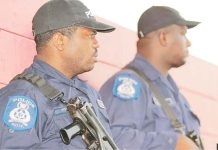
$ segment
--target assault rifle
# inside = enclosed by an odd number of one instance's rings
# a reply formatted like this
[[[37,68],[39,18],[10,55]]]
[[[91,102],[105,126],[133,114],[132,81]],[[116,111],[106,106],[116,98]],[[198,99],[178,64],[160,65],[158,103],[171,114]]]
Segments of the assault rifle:
[[[117,146],[116,145],[113,140],[104,128],[96,116],[93,110],[91,103],[85,102],[84,103],[80,97],[75,97],[77,98],[72,99],[71,98],[67,104],[67,109],[73,119],[73,123],[65,127],[60,130],[60,133],[62,140],[65,144],[69,144],[71,140],[72,139],[76,136],[81,135],[83,140],[87,146],[87,150],[118,150]]]

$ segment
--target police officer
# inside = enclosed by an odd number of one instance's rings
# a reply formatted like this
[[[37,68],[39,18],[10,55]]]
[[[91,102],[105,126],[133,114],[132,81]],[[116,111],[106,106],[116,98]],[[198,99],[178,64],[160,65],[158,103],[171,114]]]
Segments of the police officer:
[[[76,0],[52,0],[41,6],[34,16],[32,28],[36,45],[37,54],[34,59],[32,65],[23,72],[32,73],[38,75],[45,79],[51,86],[64,93],[65,100],[79,96],[85,101],[92,103],[95,112],[97,116],[101,121],[105,128],[110,132],[109,125],[109,121],[104,107],[98,93],[84,81],[80,80],[76,75],[89,71],[93,69],[94,65],[97,61],[97,49],[99,46],[96,36],[96,32],[110,32],[114,30],[114,27],[96,21],[90,10],[82,3]],[[69,145],[65,145],[62,141],[59,133],[60,129],[72,123],[72,119],[66,109],[66,106],[59,101],[49,101],[39,89],[39,88],[24,80],[12,80],[7,86],[0,90],[0,149],[84,149],[87,147],[80,136],[74,138]]]
[[[168,72],[172,68],[176,68],[185,64],[185,60],[188,55],[188,48],[191,44],[186,35],[187,29],[191,28],[199,24],[198,22],[188,21],[181,17],[177,10],[164,6],[153,6],[144,12],[141,16],[138,22],[138,30],[137,53],[134,59],[122,70],[109,79],[100,89],[100,93],[107,109],[111,124],[112,133],[115,141],[121,149],[134,150],[138,149],[145,150],[193,150],[197,148],[193,141],[180,132],[176,131],[173,127],[169,118],[164,111],[159,101],[152,90],[148,87],[148,83],[137,73],[131,69],[127,68],[130,66],[135,68],[145,74],[148,78],[157,88],[168,104],[172,109],[176,117],[185,127],[182,131],[186,132],[194,130],[199,134],[199,121],[195,114],[192,111],[185,97],[180,93],[176,84]]]

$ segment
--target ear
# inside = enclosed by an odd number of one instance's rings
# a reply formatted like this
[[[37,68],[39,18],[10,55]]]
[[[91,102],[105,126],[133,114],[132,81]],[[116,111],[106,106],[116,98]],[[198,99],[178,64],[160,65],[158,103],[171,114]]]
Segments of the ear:
[[[57,33],[54,34],[52,38],[52,45],[58,50],[62,50],[60,51],[64,50],[64,48],[65,36],[62,34],[57,32]]]
[[[163,30],[159,32],[159,39],[160,45],[164,46],[165,47],[166,47],[169,41],[168,42],[168,37],[166,32]]]

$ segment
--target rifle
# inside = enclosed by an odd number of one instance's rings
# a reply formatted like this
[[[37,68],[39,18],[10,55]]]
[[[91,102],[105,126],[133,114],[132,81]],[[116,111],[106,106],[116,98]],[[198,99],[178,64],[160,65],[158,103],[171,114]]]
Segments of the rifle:
[[[204,150],[203,144],[199,135],[193,130],[194,131],[188,131],[190,132],[186,133],[186,136],[192,140],[197,146],[199,149],[200,150]]]
[[[83,100],[79,97],[75,97],[77,98],[71,98],[67,104],[67,109],[73,119],[73,123],[65,127],[60,130],[61,139],[65,144],[69,144],[71,140],[72,139],[76,136],[81,135],[83,140],[87,146],[87,150],[118,150],[118,149],[115,143],[98,119],[95,114],[92,107],[92,104],[87,102],[81,101]]]

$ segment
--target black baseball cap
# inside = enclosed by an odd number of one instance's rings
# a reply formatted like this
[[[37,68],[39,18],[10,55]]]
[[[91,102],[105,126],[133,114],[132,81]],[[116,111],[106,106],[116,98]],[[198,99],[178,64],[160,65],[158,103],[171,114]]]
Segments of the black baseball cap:
[[[99,32],[110,32],[114,30],[115,30],[115,28],[109,25],[96,21],[95,17],[94,17],[89,9],[81,2],[77,0],[51,0],[46,3],[40,7],[34,16],[32,22],[32,26],[33,34],[35,35],[45,33],[45,32],[57,29],[73,26],[73,25],[85,27],[93,29]]]
[[[199,24],[201,22],[191,21],[185,20],[179,13],[178,11],[172,8],[165,6],[152,6],[143,13],[140,18],[138,22],[138,37],[141,38],[142,38],[147,34],[151,32],[159,29],[173,24],[184,25],[188,27],[188,28],[192,28]]]

